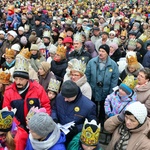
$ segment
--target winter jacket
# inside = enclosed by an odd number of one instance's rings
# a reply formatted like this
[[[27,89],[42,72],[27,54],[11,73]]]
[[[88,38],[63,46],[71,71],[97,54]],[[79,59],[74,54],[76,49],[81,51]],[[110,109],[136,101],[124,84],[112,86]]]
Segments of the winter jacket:
[[[144,104],[145,104],[146,107],[148,111],[148,115],[150,118],[150,82],[148,82],[145,86],[137,87],[134,88],[134,89],[137,94],[137,100]]]
[[[147,52],[144,56],[142,64],[144,68],[145,67],[150,68],[150,51],[147,51]]]
[[[35,106],[36,107],[45,107],[46,110],[48,114],[51,114],[51,111],[49,99],[47,95],[42,86],[35,81],[30,81],[29,79],[29,87],[26,94],[25,99],[22,99],[21,95],[19,94],[17,89],[16,87],[16,83],[11,84],[10,86],[6,87],[6,89],[4,93],[4,97],[3,108],[6,107],[10,108],[8,109],[15,108],[17,109],[17,111],[15,115],[17,119],[22,125],[26,125],[25,123],[25,119],[27,114],[31,107]]]
[[[144,57],[147,52],[147,50],[146,50],[142,47],[140,50],[136,51],[136,54],[138,62],[142,64],[143,60]]]
[[[121,55],[122,55],[120,50],[118,49],[109,57],[116,62],[119,61],[120,57],[121,59]]]
[[[120,113],[131,103],[135,101],[137,101],[137,96],[135,92],[133,92],[132,96],[119,96],[119,92],[118,90],[114,92],[107,96],[106,100],[105,101],[105,114],[110,117],[110,115],[113,116]]]
[[[87,63],[86,71],[85,73],[87,77],[87,81],[88,81],[92,89],[92,92],[93,96],[97,102],[98,101],[105,100],[107,96],[108,95],[112,93],[113,91],[112,89],[117,85],[118,81],[119,73],[117,65],[108,55],[107,61],[105,66],[101,71],[99,68],[99,56],[96,57],[90,60],[88,64]],[[96,84],[100,82],[102,82],[103,86],[101,87],[97,85],[99,84]]]
[[[68,65],[68,64],[66,60],[59,61],[61,62],[57,62],[53,60],[51,62],[51,70],[54,74],[56,77],[56,79],[62,82],[65,74],[66,73],[66,69]]]
[[[147,136],[147,135],[150,130],[150,120],[148,117],[147,119],[143,125],[136,129],[130,130],[131,136],[128,142],[127,149],[125,150],[149,150],[150,148],[150,140]],[[108,119],[107,119],[104,125],[104,126],[106,130],[107,131],[111,133],[113,133],[112,139],[111,140],[106,150],[114,150],[114,146],[119,139],[120,138],[120,134],[118,132],[118,126],[123,123],[119,121],[117,115],[112,117]]]
[[[46,91],[47,91],[49,83],[51,78],[56,79],[56,78],[53,72],[49,71],[48,72],[45,77],[39,76],[39,81],[40,85],[42,85],[45,90]]]
[[[87,79],[85,75],[79,79],[76,83],[80,88],[83,95],[90,99],[91,101],[92,95],[92,90],[88,82],[87,83]]]
[[[64,143],[65,141],[65,136],[63,132],[62,134],[61,132],[60,137],[56,144],[51,147],[50,147],[47,149],[46,150],[66,150]],[[29,138],[28,137],[26,149],[24,150],[36,150],[34,149],[33,149],[32,145]],[[39,144],[42,144],[40,145],[45,144],[42,142],[46,142],[44,141],[39,141]],[[43,149],[38,149],[41,150],[45,150],[45,149],[43,146]],[[48,138],[45,140],[48,141]]]
[[[51,115],[53,119],[58,121],[60,124],[64,125],[70,122],[74,121],[76,126],[78,130],[79,133],[82,129],[83,124],[86,117],[89,121],[93,119],[97,120],[96,119],[96,108],[95,104],[86,97],[81,93],[80,89],[79,88],[79,92],[75,100],[71,102],[66,102],[61,94],[61,93],[57,95],[55,102],[55,104],[52,110],[52,115]]]
[[[68,59],[69,60],[76,58],[76,59],[81,60],[85,63],[87,64],[88,62],[91,58],[91,57],[90,53],[83,49],[83,46],[79,52],[75,50],[70,53]]]

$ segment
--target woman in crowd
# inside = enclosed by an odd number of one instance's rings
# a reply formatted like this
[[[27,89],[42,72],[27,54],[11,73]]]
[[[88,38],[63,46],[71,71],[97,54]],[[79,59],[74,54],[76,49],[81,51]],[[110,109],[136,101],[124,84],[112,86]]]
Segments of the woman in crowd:
[[[135,102],[127,106],[127,107],[125,111],[118,115],[116,115],[106,120],[104,126],[107,131],[114,134],[113,135],[112,138],[107,148],[107,150],[148,150],[150,147],[150,120],[147,116],[147,110],[144,104],[143,104],[139,102]]]
[[[148,115],[150,118],[150,69],[148,68],[145,68],[141,69],[137,77],[137,84],[135,88],[134,89],[137,94],[137,97],[138,101],[139,101],[144,104],[145,104],[146,107],[148,111]]]

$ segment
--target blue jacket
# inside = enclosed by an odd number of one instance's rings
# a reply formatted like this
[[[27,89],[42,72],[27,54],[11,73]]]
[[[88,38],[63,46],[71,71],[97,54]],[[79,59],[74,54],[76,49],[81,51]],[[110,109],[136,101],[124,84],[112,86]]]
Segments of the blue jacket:
[[[61,132],[60,137],[56,144],[47,150],[66,150],[64,143],[66,141],[65,134]],[[32,146],[29,138],[28,137],[26,148],[25,150],[34,150]],[[42,149],[41,148],[41,150],[42,150]]]
[[[150,51],[146,51],[148,52],[144,55],[143,62],[142,63],[143,67],[146,67],[150,68]]]
[[[106,65],[101,71],[99,68],[99,56],[96,57],[92,59],[91,59],[87,65],[85,75],[86,73],[87,79],[87,80],[91,86],[92,90],[93,97],[94,97],[96,101],[98,101],[105,100],[108,94],[112,93],[113,91],[112,89],[116,86],[117,86],[119,75],[118,67],[116,63],[108,56],[107,63],[106,61]],[[97,84],[98,82],[102,82],[103,84],[102,88],[101,86],[100,88]]]
[[[79,88],[79,92],[75,100],[71,102],[66,102],[61,94],[58,94],[55,101],[55,104],[52,111],[52,117],[53,119],[58,121],[59,123],[63,125],[73,121],[75,121],[75,124],[78,130],[79,133],[82,129],[83,124],[86,117],[89,121],[93,119],[97,120],[96,119],[96,108],[95,104],[81,93],[80,89]]]

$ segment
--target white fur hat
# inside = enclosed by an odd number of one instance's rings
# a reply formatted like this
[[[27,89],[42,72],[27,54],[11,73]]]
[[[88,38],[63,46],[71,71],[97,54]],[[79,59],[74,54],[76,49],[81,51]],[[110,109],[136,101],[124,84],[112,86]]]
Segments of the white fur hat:
[[[17,33],[15,31],[11,30],[7,33],[9,34],[15,38],[17,37]]]
[[[20,47],[21,48],[19,44],[13,44],[11,47],[11,49],[16,51],[20,51]]]
[[[19,32],[19,30],[24,32],[24,29],[21,25],[18,29]]]

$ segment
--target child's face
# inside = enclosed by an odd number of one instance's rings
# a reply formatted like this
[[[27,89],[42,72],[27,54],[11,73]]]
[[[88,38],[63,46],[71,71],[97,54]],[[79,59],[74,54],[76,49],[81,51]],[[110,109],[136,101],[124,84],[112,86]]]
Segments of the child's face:
[[[50,100],[54,99],[56,97],[56,93],[55,93],[52,91],[48,91],[48,96]]]
[[[122,96],[126,96],[127,95],[126,92],[119,88],[119,95]]]
[[[130,73],[134,73],[132,72],[136,71],[135,67],[132,66],[128,66],[128,69]]]
[[[14,59],[10,57],[7,57],[5,58],[7,63],[10,64]]]

